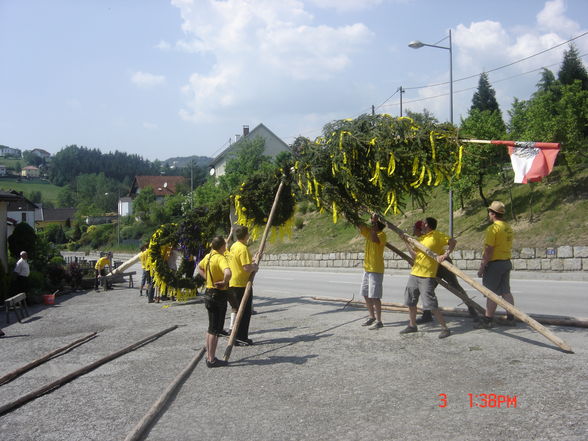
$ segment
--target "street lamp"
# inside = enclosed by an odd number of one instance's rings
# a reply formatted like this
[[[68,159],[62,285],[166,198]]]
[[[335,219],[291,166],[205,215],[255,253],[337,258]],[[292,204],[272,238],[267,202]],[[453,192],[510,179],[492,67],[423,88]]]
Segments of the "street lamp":
[[[424,46],[432,47],[436,48],[445,49],[449,51],[449,72],[450,80],[449,78],[450,94],[450,121],[453,126],[453,78],[452,55],[452,36],[450,28],[448,33],[449,39],[449,46],[442,46],[423,43],[417,40],[410,42],[408,46],[414,49],[418,49]],[[453,236],[453,193],[451,187],[451,183],[450,181],[449,198],[449,233],[452,238]]]

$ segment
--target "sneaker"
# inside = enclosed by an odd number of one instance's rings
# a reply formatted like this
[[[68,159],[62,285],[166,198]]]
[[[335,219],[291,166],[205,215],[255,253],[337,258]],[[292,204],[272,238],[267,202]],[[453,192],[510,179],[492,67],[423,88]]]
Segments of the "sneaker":
[[[375,318],[369,318],[364,322],[363,321],[362,326],[369,326],[373,324],[376,320]]]
[[[417,326],[410,326],[410,325],[406,327],[406,328],[401,331],[400,330],[400,334],[405,334],[414,333],[418,332],[418,330]]]
[[[0,338],[5,336],[6,335],[1,329],[0,332]]]
[[[416,320],[416,325],[428,323],[433,321],[433,319],[431,315],[426,315],[422,314],[424,315],[422,316]]]
[[[379,329],[383,327],[383,323],[380,321],[375,321],[372,325],[368,327],[368,330],[375,330]]]
[[[446,328],[442,330],[439,335],[438,338],[441,339],[449,337],[451,335],[451,331],[448,329]]]
[[[224,329],[218,332],[218,336],[222,336],[226,337],[230,335],[230,333],[226,331]]]
[[[474,329],[489,329],[494,327],[494,324],[492,319],[487,317],[483,317],[479,322],[474,323]]]
[[[228,362],[223,360],[220,360],[215,357],[213,361],[206,360],[206,364],[208,368],[214,368],[218,367],[227,366],[228,364]]]

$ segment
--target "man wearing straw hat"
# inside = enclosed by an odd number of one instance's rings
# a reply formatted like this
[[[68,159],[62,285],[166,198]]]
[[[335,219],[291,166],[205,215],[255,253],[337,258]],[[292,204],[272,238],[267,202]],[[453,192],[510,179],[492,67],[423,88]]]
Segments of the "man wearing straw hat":
[[[514,306],[514,300],[510,288],[510,273],[512,268],[511,257],[512,252],[513,232],[509,224],[504,221],[505,207],[504,203],[497,201],[493,201],[488,208],[488,217],[492,224],[486,229],[484,244],[484,251],[480,267],[478,272],[478,276],[483,278],[483,285],[501,297]],[[486,311],[482,321],[473,326],[476,328],[489,328],[493,327],[493,317],[496,310],[497,304],[489,299],[487,299]],[[512,325],[516,325],[514,318],[511,314],[507,314],[507,324]]]

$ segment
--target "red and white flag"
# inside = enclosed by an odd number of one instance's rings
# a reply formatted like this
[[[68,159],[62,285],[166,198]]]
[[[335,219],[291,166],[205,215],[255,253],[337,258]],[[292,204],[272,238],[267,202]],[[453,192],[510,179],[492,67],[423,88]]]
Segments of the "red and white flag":
[[[514,146],[509,146],[509,153],[514,173],[515,173],[514,182],[519,183],[539,182],[544,177],[548,175],[552,172],[557,155],[560,149],[560,143],[514,142]]]

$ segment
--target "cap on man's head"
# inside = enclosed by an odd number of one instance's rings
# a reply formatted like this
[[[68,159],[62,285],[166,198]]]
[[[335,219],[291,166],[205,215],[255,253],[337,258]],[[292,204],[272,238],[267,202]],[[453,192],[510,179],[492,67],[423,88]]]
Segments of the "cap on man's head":
[[[488,208],[490,210],[500,214],[504,214],[505,212],[505,204],[499,201],[493,201]]]
[[[25,251],[21,251],[20,254],[21,257],[27,256],[27,252]]]

